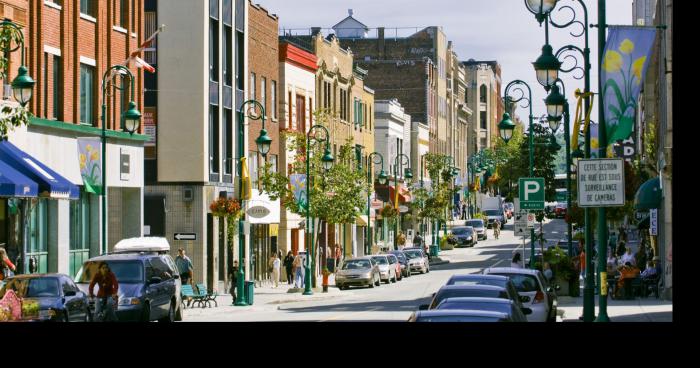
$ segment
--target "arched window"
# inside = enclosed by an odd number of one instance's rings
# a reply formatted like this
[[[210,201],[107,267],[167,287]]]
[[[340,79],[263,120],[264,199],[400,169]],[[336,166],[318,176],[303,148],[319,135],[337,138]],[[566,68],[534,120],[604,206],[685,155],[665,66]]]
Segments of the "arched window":
[[[487,102],[487,88],[485,84],[482,84],[480,88],[480,102],[485,103]]]

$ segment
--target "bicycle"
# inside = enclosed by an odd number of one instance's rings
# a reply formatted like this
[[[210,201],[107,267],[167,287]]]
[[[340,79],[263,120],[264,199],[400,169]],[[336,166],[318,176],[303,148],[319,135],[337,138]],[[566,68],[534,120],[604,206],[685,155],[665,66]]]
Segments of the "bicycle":
[[[116,308],[117,302],[115,301],[112,307],[108,306],[108,299],[113,297],[109,296],[110,297],[91,297],[90,301],[95,311],[97,310],[97,303],[100,303],[100,313],[95,313],[92,319],[92,322],[103,322],[118,321],[116,318]],[[115,309],[111,315],[107,313],[109,307]]]

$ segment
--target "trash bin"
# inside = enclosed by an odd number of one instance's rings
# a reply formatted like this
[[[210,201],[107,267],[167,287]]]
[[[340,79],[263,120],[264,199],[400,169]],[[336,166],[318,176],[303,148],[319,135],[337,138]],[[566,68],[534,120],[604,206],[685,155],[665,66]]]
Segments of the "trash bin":
[[[252,281],[245,281],[244,291],[246,299],[248,305],[253,305],[254,299],[254,282]]]

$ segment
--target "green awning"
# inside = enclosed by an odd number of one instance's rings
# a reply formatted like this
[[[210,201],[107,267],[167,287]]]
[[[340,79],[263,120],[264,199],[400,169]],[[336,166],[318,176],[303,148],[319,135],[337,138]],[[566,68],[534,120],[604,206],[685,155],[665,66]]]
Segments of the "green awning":
[[[647,181],[640,186],[635,196],[634,209],[639,210],[658,209],[661,203],[662,196],[659,177],[656,177]]]

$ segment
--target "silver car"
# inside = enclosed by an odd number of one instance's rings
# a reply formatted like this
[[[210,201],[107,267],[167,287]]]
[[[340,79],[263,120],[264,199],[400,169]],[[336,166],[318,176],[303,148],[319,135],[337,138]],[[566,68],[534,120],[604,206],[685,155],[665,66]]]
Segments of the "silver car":
[[[422,274],[427,273],[430,271],[428,258],[421,248],[404,248],[403,251],[406,255],[409,261],[410,271],[413,272],[419,272]]]
[[[371,257],[378,263],[380,272],[381,280],[387,283],[397,282],[396,267],[394,264],[391,264],[387,255],[376,255]]]
[[[472,219],[465,222],[465,226],[472,226],[476,232],[478,240],[486,240],[487,238],[486,231],[483,219]]]
[[[381,285],[381,279],[379,265],[370,256],[347,259],[343,262],[341,268],[337,273],[335,279],[336,284],[340,290],[344,290],[351,286],[363,286],[367,285],[371,288]]]

